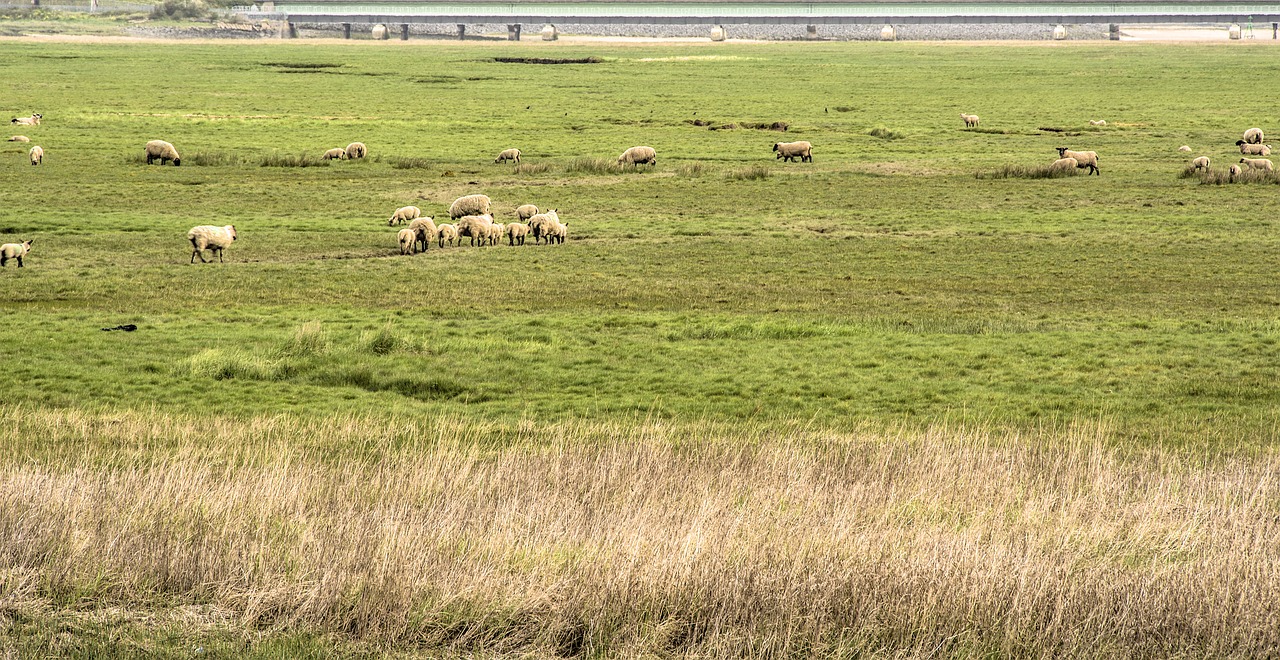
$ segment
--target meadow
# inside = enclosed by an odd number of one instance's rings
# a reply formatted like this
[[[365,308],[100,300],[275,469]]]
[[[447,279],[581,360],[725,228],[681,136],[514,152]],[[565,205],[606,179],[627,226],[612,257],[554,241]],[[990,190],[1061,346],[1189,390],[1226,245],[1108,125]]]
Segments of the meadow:
[[[1269,178],[1234,184],[1180,175],[1191,156],[1208,155],[1224,171],[1245,128],[1270,125],[1278,93],[1258,84],[1276,73],[1267,43],[1174,45],[929,43],[647,44],[236,42],[134,43],[0,40],[4,112],[45,115],[41,126],[12,128],[46,149],[44,165],[30,167],[24,143],[0,143],[0,242],[36,239],[25,268],[0,270],[0,649],[19,654],[191,656],[490,655],[624,657],[1020,655],[1254,657],[1280,645],[1272,595],[1280,589],[1280,494],[1277,490],[1277,192]],[[439,218],[457,195],[488,193],[501,220],[523,202],[558,210],[570,229],[565,245],[442,248],[402,257],[386,217],[407,203]],[[1100,153],[1101,177],[1025,178],[1016,173],[1054,161],[1057,145]],[[241,235],[221,264],[191,264],[187,228],[234,223]],[[371,158],[310,167],[286,166],[360,139]],[[657,148],[659,166],[630,172],[607,164],[637,143]],[[182,167],[145,166],[141,145],[159,137],[179,147]],[[775,162],[774,141],[812,141],[814,163]],[[558,66],[496,61],[511,57],[596,59]],[[522,166],[492,164],[501,149],[522,148]],[[982,116],[978,129],[964,129],[961,111]]]

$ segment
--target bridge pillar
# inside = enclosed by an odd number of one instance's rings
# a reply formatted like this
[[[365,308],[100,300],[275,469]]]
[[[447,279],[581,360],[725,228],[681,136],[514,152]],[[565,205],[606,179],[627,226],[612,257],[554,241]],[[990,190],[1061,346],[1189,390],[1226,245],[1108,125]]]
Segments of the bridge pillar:
[[[896,41],[896,32],[893,26],[886,24],[882,29],[880,35],[880,41]]]
[[[1067,32],[1065,26],[1060,24],[1053,29],[1052,36],[1053,40],[1066,40]]]
[[[727,34],[726,30],[721,25],[717,25],[711,30],[710,37],[713,42],[722,42],[726,40]]]
[[[401,40],[406,41],[409,39],[409,23],[401,23]]]
[[[458,36],[459,40],[464,40],[465,38],[466,27],[465,24],[457,24],[458,32]]]
[[[343,39],[351,39],[352,27],[352,23],[343,23]]]
[[[1109,29],[1109,39],[1113,41],[1120,41],[1120,26],[1117,24],[1110,24]]]
[[[806,28],[805,40],[819,40],[817,25],[807,25]]]
[[[1280,23],[1274,22],[1272,23],[1273,33],[1273,41],[1280,37]]]
[[[508,41],[520,41],[522,25],[520,24],[507,24],[508,34]]]
[[[558,39],[558,30],[554,25],[548,24],[541,30],[541,37],[543,41],[554,41]]]

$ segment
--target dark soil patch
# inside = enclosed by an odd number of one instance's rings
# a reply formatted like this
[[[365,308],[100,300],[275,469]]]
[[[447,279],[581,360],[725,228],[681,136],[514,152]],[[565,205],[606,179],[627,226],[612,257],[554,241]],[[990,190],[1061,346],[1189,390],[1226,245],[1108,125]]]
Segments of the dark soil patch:
[[[536,64],[552,65],[561,64],[595,64],[604,62],[601,58],[596,57],[578,58],[540,58],[518,57],[496,57],[493,61],[501,63]]]

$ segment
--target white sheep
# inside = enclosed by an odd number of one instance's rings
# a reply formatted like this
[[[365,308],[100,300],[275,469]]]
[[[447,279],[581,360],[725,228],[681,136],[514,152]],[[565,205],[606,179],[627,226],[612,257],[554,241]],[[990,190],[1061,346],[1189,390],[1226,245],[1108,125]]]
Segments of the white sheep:
[[[488,230],[488,240],[490,245],[498,244],[506,233],[506,225],[502,223],[496,223],[496,222],[489,225]]]
[[[491,201],[488,196],[481,194],[474,194],[457,198],[451,205],[449,211],[451,219],[457,219],[467,216],[475,216],[488,215],[490,210]]]
[[[428,251],[430,241],[435,240],[438,230],[434,222],[433,217],[428,216],[424,216],[413,219],[407,228],[414,232],[416,244],[421,244],[421,251]]]
[[[389,219],[388,226],[392,226],[416,219],[421,216],[421,212],[419,208],[415,206],[405,206],[397,209]]]
[[[23,259],[30,251],[33,239],[19,243],[13,243],[0,245],[0,267],[6,266],[9,259],[16,259],[19,268],[25,267]]]
[[[518,207],[515,212],[519,221],[524,222],[539,212],[537,206],[532,204],[526,204]]]
[[[26,136],[22,135],[14,135],[7,140],[13,142],[30,142],[30,138]]]
[[[220,226],[197,226],[188,231],[187,236],[193,247],[191,262],[193,264],[197,255],[203,263],[208,263],[203,256],[203,251],[207,249],[218,255],[219,261],[223,261],[223,250],[238,238],[234,225]]]
[[[1261,144],[1264,140],[1264,135],[1262,129],[1258,128],[1250,128],[1245,131],[1243,135],[1243,142],[1254,144]]]
[[[480,245],[484,245],[489,237],[490,226],[493,222],[492,216],[485,214],[481,215],[468,215],[460,218],[456,224],[459,238],[464,237],[469,237],[471,246],[475,246],[478,240]]]
[[[800,158],[801,162],[812,162],[811,149],[811,143],[807,141],[798,141],[787,143],[774,143],[772,151],[776,152],[775,160],[781,158],[785,162],[791,162],[796,158]]]
[[[1057,147],[1059,154],[1059,158],[1065,158],[1069,157],[1077,159],[1077,167],[1081,169],[1085,168],[1089,168],[1089,174],[1097,173],[1100,177],[1100,170],[1098,166],[1099,159],[1095,151],[1072,151],[1066,147]]]
[[[959,114],[965,124],[966,128],[977,127],[979,123],[980,119],[978,115],[963,113],[963,112]]]
[[[529,221],[530,232],[535,239],[535,244],[538,244],[543,237],[547,238],[549,244],[551,241],[551,237],[555,229],[555,225],[559,224],[558,210],[553,209],[533,216]]]
[[[1241,139],[1236,143],[1242,155],[1252,155],[1269,156],[1271,152],[1271,145],[1261,144],[1253,144],[1247,143]]]
[[[152,162],[159,159],[162,166],[168,161],[172,161],[174,166],[180,166],[180,157],[174,146],[170,143],[162,140],[151,140],[145,144],[146,161],[149,166]]]
[[[416,243],[417,233],[412,229],[408,228],[404,228],[398,231],[397,238],[400,248],[400,254],[405,255],[416,253]]]
[[[339,148],[334,148],[326,151],[321,158],[324,160],[343,160],[347,159],[347,153],[345,149]]]
[[[23,125],[40,125],[42,117],[41,113],[34,113],[29,117],[13,118],[10,124]]]
[[[494,162],[495,163],[499,163],[511,160],[518,164],[521,162],[521,150],[516,148],[512,148],[510,149],[506,149],[499,153]]]
[[[1179,153],[1180,152],[1188,152],[1188,153],[1192,151],[1191,147],[1187,145],[1183,145],[1178,148]]]
[[[1265,159],[1261,159],[1241,158],[1239,162],[1247,167],[1245,168],[1267,171],[1273,171],[1274,167],[1272,161]]]
[[[1051,164],[1050,169],[1056,171],[1065,171],[1072,172],[1079,167],[1078,161],[1075,158],[1067,157],[1058,159]]]
[[[1190,164],[1192,170],[1203,170],[1208,171],[1210,168],[1211,160],[1207,157],[1201,156],[1192,160]]]
[[[29,154],[30,161],[32,166],[40,165],[42,162],[44,151],[41,146],[36,145],[30,149]]]
[[[557,219],[552,225],[549,237],[549,242],[560,243],[564,243],[567,236],[567,222],[561,222]]]
[[[1089,123],[1092,126],[1098,126],[1103,127],[1107,126],[1107,122],[1104,118],[1100,120],[1090,120]]]
[[[1235,178],[1242,175],[1243,171],[1241,167],[1237,164],[1232,164],[1229,168],[1229,181],[1234,182]]]
[[[361,159],[367,157],[367,148],[365,144],[361,142],[352,142],[344,150],[348,158],[353,159]]]
[[[452,246],[457,240],[460,245],[457,226],[452,224],[445,223],[438,226],[438,239],[439,245],[442,249],[447,241]]]
[[[644,146],[636,146],[628,149],[621,154],[617,161],[620,164],[629,164],[637,166],[643,164],[653,164],[656,168],[656,151],[652,147]]]
[[[507,234],[510,246],[515,246],[517,243],[522,246],[524,245],[526,236],[530,233],[530,225],[517,223],[510,223],[506,225]]]

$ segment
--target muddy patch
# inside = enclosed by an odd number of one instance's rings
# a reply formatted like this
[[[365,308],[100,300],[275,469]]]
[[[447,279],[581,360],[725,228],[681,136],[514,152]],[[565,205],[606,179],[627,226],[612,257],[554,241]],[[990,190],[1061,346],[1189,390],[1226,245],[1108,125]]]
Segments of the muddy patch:
[[[598,57],[574,58],[543,58],[521,57],[496,57],[492,60],[499,63],[534,64],[548,65],[571,64],[598,64],[604,61]]]

